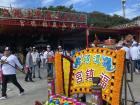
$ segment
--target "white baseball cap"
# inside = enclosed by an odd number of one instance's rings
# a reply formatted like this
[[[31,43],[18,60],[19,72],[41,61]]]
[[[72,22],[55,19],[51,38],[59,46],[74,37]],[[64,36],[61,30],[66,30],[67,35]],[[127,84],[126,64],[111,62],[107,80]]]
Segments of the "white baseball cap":
[[[5,47],[5,51],[10,51],[11,50],[10,47]]]
[[[59,45],[58,48],[62,48],[63,47]]]
[[[48,45],[47,44],[47,48],[50,48],[52,46]]]

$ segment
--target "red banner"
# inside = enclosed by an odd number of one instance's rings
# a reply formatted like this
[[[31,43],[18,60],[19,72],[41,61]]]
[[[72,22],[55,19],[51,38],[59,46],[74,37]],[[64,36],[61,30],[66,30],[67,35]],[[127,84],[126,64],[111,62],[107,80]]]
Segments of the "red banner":
[[[48,10],[32,9],[27,9],[11,8],[1,8],[0,6],[0,20],[1,18],[4,19],[2,18],[7,19],[7,18],[10,19],[22,19],[37,20],[53,21],[65,22],[78,23],[88,24],[87,23],[87,15],[78,13],[71,13],[67,12],[53,11]]]

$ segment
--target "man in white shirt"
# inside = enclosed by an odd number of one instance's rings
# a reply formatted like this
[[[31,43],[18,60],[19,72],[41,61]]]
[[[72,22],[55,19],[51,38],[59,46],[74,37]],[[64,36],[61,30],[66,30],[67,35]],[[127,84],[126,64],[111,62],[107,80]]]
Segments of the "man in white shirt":
[[[54,53],[55,52],[51,51],[51,46],[49,45],[47,45],[47,49],[44,53],[44,57],[46,65],[47,65],[48,77],[49,78],[53,78],[53,63],[54,57]]]
[[[139,42],[138,49],[138,59],[137,64],[139,72],[140,72],[140,44]]]
[[[61,54],[65,56],[66,56],[66,52],[61,48],[63,47],[59,45],[58,48],[59,49],[55,52]]]
[[[139,73],[137,64],[138,60],[138,43],[136,42],[135,41],[132,45],[132,47],[130,47],[130,55],[132,60],[132,64],[133,72]]]
[[[39,57],[39,53],[37,52],[35,47],[33,47],[33,50],[31,54],[32,55],[32,59],[33,59],[33,68],[32,69],[33,78],[35,78],[35,73],[37,68],[37,61]],[[40,74],[39,75],[40,75]],[[40,76],[39,76],[40,77]]]
[[[23,95],[24,94],[24,90],[18,82],[16,76],[16,69],[17,67],[21,69],[23,69],[23,67],[19,62],[19,61],[15,55],[12,55],[9,47],[6,47],[4,53],[4,55],[1,59],[2,74],[3,75],[2,80],[2,97],[0,99],[6,99],[7,97],[6,91],[7,89],[7,83],[10,82],[11,82],[19,89],[20,93],[19,95]]]
[[[126,58],[125,56],[126,62],[126,64],[127,72],[130,73],[130,65],[129,67],[130,61],[130,49],[127,44],[123,43],[123,47],[120,49],[123,49],[126,53],[125,52]]]

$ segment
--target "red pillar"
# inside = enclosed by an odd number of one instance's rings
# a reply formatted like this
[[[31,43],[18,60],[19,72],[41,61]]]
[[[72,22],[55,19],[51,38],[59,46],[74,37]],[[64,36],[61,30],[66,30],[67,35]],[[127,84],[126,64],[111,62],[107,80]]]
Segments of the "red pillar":
[[[89,29],[87,27],[86,32],[86,48],[90,47],[89,46],[89,37],[88,39],[89,33]]]

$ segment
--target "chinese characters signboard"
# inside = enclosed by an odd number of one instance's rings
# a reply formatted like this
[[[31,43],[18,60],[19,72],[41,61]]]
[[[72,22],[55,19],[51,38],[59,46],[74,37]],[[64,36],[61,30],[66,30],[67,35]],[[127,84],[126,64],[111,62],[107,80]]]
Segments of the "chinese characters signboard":
[[[83,93],[91,93],[91,91],[90,87],[93,85],[92,80],[93,77],[100,77],[101,79],[100,83],[98,84],[102,87],[103,93],[103,99],[109,103],[111,104],[117,100],[119,103],[120,92],[122,91],[120,91],[122,83],[123,70],[124,66],[124,51],[121,50],[117,51],[101,48],[95,48],[91,49],[87,49],[77,53],[74,58],[72,78],[71,81],[71,85],[70,90],[71,90],[70,94]],[[114,96],[116,96],[115,98],[114,100]],[[114,105],[113,103],[112,105]],[[115,105],[117,105],[116,103]]]
[[[86,24],[87,22],[87,16],[85,14],[75,13],[62,12],[58,11],[41,10],[39,9],[26,9],[10,8],[0,8],[0,18],[5,19],[23,19],[38,20],[53,21],[66,22],[77,23],[81,23]]]
[[[100,77],[101,79],[100,83],[99,84],[102,88],[102,95],[104,100],[108,103],[112,105],[119,105],[120,101],[121,93],[122,82],[124,67],[124,62],[125,56],[124,58],[125,52],[121,50],[118,50],[118,51],[102,48],[89,48],[76,53],[76,54],[73,59],[73,61],[67,60],[69,59],[64,59],[64,56],[59,55],[59,54],[55,56],[55,60],[56,78],[56,92],[59,94],[64,93],[62,94],[68,93],[65,95],[71,95],[79,93],[82,93],[91,94],[91,88],[89,88],[93,85],[92,80],[93,77]]]

